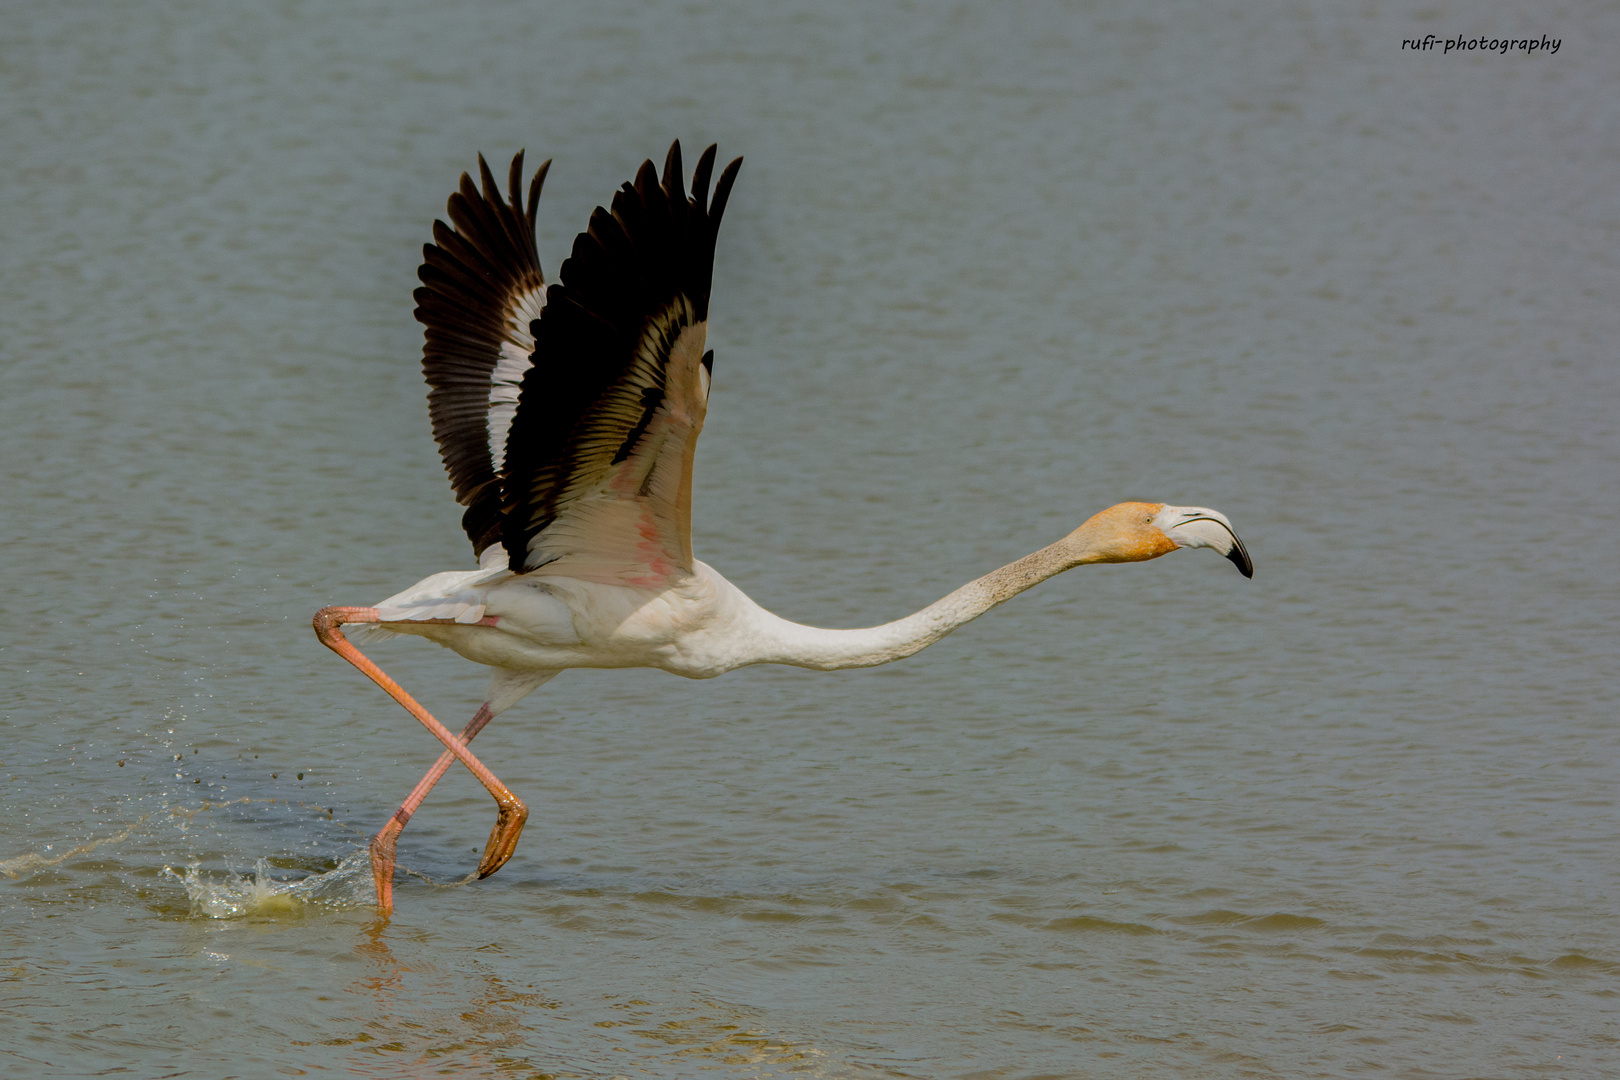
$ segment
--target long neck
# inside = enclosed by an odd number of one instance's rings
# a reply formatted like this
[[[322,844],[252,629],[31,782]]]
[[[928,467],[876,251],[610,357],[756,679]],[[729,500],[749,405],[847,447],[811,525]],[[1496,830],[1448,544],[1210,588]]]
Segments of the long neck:
[[[905,618],[876,627],[847,630],[823,629],[794,624],[762,610],[759,662],[774,662],[822,670],[875,666],[912,655],[1012,597],[1061,572],[1094,559],[1076,543],[1073,535],[968,583],[933,604]]]

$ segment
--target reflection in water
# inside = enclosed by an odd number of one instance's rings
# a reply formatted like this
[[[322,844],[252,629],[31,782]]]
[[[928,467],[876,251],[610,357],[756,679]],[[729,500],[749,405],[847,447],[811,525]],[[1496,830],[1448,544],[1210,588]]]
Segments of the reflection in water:
[[[417,962],[401,961],[387,940],[386,923],[378,921],[355,948],[369,969],[348,991],[365,1005],[353,1016],[330,1019],[348,1032],[321,1041],[320,1045],[346,1047],[361,1058],[349,1058],[350,1068],[362,1075],[436,1075],[447,1060],[455,1060],[456,1075],[526,1075],[537,1068],[547,1075],[600,1068],[631,1075],[662,1076],[721,1065],[770,1068],[794,1075],[860,1076],[868,1071],[807,1044],[771,1034],[759,1013],[694,994],[685,1005],[659,1004],[638,996],[607,995],[595,1001],[564,1002],[531,983],[520,985],[482,961],[454,973],[441,968],[425,952]],[[492,960],[505,951],[498,941],[474,950]],[[559,1046],[552,1054],[536,1048],[550,1042]]]

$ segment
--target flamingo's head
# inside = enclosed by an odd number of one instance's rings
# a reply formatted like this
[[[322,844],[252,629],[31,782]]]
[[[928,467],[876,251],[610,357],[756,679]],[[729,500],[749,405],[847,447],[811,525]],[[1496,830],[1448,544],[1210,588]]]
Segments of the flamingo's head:
[[[1231,561],[1245,577],[1253,577],[1253,564],[1241,540],[1224,514],[1207,508],[1174,506],[1154,503],[1128,502],[1108,508],[1086,522],[1071,536],[1083,545],[1083,562],[1129,562],[1150,560],[1180,548],[1211,548]]]

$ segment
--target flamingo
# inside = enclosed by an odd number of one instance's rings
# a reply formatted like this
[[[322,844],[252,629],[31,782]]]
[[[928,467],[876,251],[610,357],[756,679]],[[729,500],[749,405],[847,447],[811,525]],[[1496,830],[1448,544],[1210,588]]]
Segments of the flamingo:
[[[875,666],[908,657],[1021,592],[1076,565],[1146,561],[1181,548],[1212,548],[1252,578],[1252,561],[1226,516],[1210,509],[1131,501],[1102,510],[1057,542],[966,584],[912,615],[868,629],[822,629],[792,623],[763,609],[692,553],[690,522],[694,451],[706,414],[713,360],[705,342],[716,234],[742,159],[732,160],[708,194],[716,146],[701,154],[687,194],[678,140],[668,151],[661,180],[650,160],[613,197],[610,211],[598,206],[548,286],[536,254],[536,214],[549,160],[536,170],[523,197],[524,153],[512,158],[505,198],[480,154],[481,189],[465,172],[424,252],[414,316],[426,326],[423,359],[433,431],[478,562],[477,569],[437,573],[372,607],[323,607],[312,620],[319,640],[367,675],[434,734],[446,750],[369,844],[377,904],[385,918],[392,910],[397,838],[427,794],[457,760],[493,795],[498,813],[476,873],[486,878],[511,859],[529,809],[468,748],[483,726],[567,668],[649,667],[700,680],[748,665],[774,663],[826,670]],[[416,634],[494,670],[484,702],[459,734],[452,733],[370,660],[340,630],[349,623],[366,635]]]

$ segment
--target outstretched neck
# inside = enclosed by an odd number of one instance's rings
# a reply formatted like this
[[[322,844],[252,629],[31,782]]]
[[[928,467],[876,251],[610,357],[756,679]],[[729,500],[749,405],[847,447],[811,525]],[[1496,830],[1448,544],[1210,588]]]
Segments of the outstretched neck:
[[[1099,560],[1085,545],[1078,529],[1075,534],[966,584],[936,602],[907,617],[876,627],[848,630],[822,629],[788,622],[766,612],[758,662],[781,663],[822,670],[875,666],[910,656],[1009,599],[1051,577],[1080,564]]]

